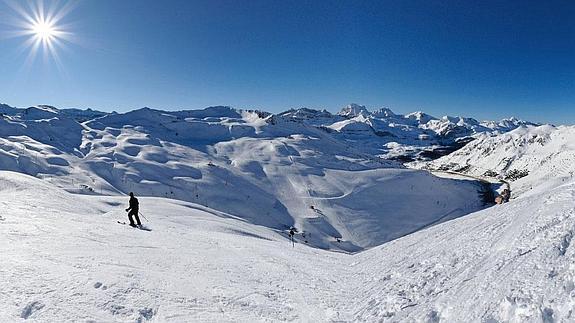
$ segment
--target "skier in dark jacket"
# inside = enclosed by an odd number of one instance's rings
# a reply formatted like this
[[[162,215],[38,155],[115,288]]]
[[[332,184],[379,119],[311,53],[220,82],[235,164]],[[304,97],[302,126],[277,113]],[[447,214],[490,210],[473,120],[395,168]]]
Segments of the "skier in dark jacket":
[[[130,213],[128,213],[128,217],[130,222],[130,226],[131,226],[135,227],[136,225],[141,226],[141,223],[138,215],[139,209],[139,203],[137,198],[135,198],[133,192],[130,192],[129,195],[130,195],[129,206],[130,207],[125,210]],[[134,216],[136,221],[136,224],[134,222],[132,216]]]

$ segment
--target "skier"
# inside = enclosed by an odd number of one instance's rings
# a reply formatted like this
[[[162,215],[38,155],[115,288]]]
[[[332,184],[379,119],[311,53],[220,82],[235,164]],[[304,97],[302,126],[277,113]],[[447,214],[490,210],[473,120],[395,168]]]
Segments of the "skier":
[[[141,223],[138,215],[139,209],[139,203],[137,198],[135,198],[133,192],[130,192],[129,208],[126,209],[126,212],[129,212],[128,216],[130,223],[129,225],[133,227],[140,226],[141,226]],[[133,220],[132,215],[134,216],[136,221],[137,225],[135,224]]]
[[[293,227],[291,227],[288,233],[289,236],[292,242],[292,247],[295,247],[294,238],[295,234],[297,233],[297,229]]]

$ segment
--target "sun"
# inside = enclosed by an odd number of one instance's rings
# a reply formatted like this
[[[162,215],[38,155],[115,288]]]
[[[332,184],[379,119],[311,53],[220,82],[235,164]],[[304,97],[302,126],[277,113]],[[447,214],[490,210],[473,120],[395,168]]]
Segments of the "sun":
[[[30,27],[32,27],[32,31],[37,39],[43,42],[51,42],[56,36],[57,38],[58,33],[54,25],[48,22],[42,21],[37,21]]]
[[[70,30],[70,25],[65,25],[66,17],[73,9],[75,2],[56,0],[31,0],[27,1],[7,1],[6,4],[19,16],[14,18],[18,21],[14,25],[17,29],[10,33],[14,37],[21,37],[26,38],[21,49],[28,52],[26,63],[33,63],[38,54],[42,53],[45,59],[50,58],[61,66],[61,61],[57,50],[63,49],[68,44],[74,42],[74,35]]]

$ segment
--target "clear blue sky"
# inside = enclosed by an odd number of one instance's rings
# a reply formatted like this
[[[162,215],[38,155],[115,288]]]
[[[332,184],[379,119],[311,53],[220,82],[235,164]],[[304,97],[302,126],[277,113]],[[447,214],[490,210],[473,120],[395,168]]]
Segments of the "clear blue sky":
[[[422,110],[435,115],[462,115],[485,119],[493,119],[512,115],[535,121],[575,124],[575,1],[523,1],[300,1],[136,0],[86,0],[77,2],[73,11],[61,21],[75,38],[60,51],[61,68],[52,60],[37,59],[31,64],[25,64],[27,52],[20,47],[26,38],[8,38],[0,36],[0,102],[23,107],[43,103],[63,107],[76,107],[123,111],[146,106],[165,109],[190,109],[216,105],[229,105],[241,108],[259,108],[274,112],[301,106],[335,110],[352,101],[372,108],[386,106],[400,113]],[[17,14],[0,1],[0,21],[7,21]],[[6,31],[15,27],[3,24],[0,28]]]

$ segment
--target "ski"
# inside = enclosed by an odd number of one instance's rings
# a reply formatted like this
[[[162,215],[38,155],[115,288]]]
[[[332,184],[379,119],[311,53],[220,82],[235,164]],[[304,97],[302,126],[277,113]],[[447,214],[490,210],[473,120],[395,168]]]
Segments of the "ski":
[[[143,231],[152,231],[151,229],[146,227],[142,225],[140,225],[132,226],[125,222],[119,221],[116,222],[119,224],[130,226],[136,229],[139,229]]]

